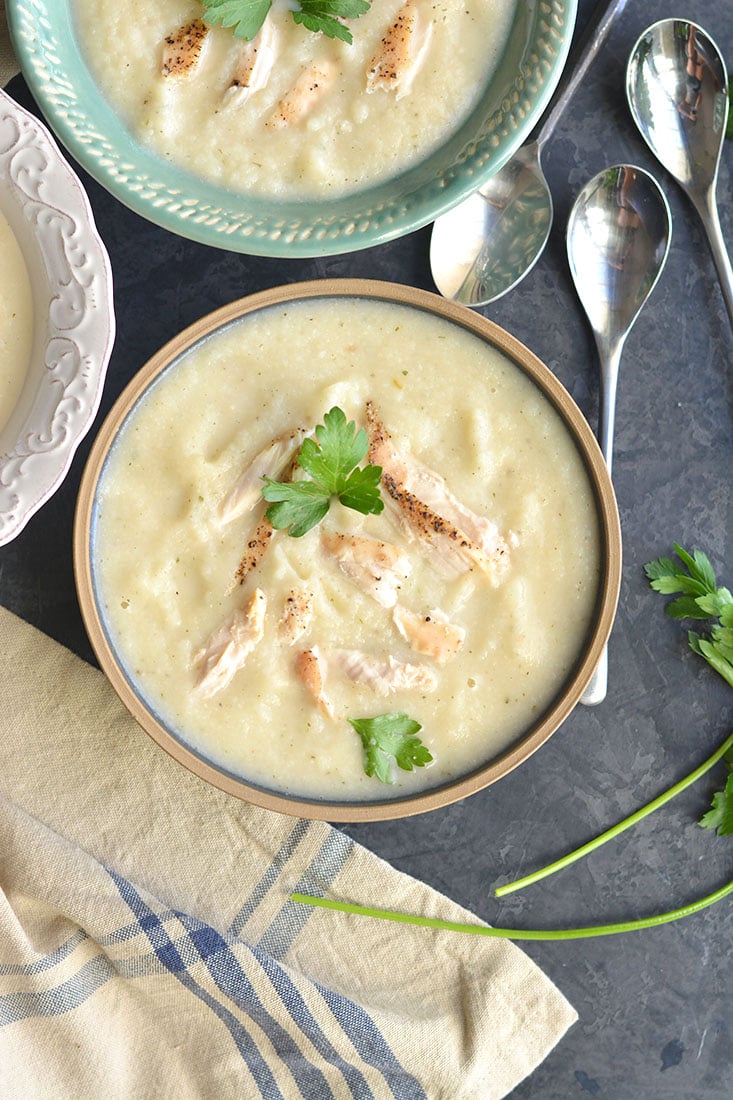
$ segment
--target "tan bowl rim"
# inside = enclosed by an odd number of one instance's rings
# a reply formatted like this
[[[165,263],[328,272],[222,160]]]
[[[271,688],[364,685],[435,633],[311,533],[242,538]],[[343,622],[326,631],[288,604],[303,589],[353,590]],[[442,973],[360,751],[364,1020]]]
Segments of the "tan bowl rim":
[[[334,278],[289,284],[257,292],[217,309],[183,330],[150,358],[121,393],[98,432],[85,467],[78,496],[73,535],[74,572],[83,620],[96,656],[111,685],[135,720],[167,753],[194,774],[224,792],[264,808],[294,816],[340,822],[359,822],[401,818],[446,806],[484,788],[508,774],[544,744],[573,710],[587,685],[610,635],[620,591],[622,548],[619,516],[611,478],[595,437],[580,409],[554,374],[519,340],[480,314],[429,292],[400,284],[364,279]],[[90,553],[92,521],[96,489],[107,453],[123,421],[153,380],[173,361],[220,327],[270,306],[323,297],[369,298],[407,305],[441,316],[485,340],[512,360],[532,379],[561,417],[576,444],[592,484],[598,512],[602,568],[594,622],[586,648],[562,690],[529,732],[510,748],[467,775],[439,787],[393,799],[351,802],[310,799],[264,789],[216,768],[183,744],[148,711],[121,669],[109,643],[94,596]]]

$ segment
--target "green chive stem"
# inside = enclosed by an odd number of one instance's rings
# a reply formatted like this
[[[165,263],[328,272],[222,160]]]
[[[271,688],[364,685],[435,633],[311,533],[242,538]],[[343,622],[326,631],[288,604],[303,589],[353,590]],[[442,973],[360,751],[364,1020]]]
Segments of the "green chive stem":
[[[580,847],[548,865],[526,876],[498,887],[494,891],[496,897],[501,897],[524,888],[566,867],[619,835],[665,804],[688,787],[713,767],[733,745],[732,733],[711,756],[686,777],[640,809],[611,828]]]
[[[619,923],[571,929],[549,930],[528,930],[504,928],[456,922],[364,906],[300,893],[291,893],[291,901],[316,907],[422,927],[505,939],[546,941],[555,940],[570,940],[617,934],[654,927],[692,915],[722,899],[733,891],[733,880],[712,893],[680,908],[653,916]]]

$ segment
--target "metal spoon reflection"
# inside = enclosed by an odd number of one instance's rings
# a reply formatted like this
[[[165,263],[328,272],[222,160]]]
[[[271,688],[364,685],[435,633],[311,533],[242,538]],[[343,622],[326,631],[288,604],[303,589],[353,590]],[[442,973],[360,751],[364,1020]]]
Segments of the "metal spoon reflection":
[[[642,135],[654,154],[687,194],[698,212],[708,236],[728,315],[733,325],[733,273],[721,230],[716,200],[717,177],[729,108],[727,73],[720,52],[711,38],[697,24],[667,18],[653,25],[641,35],[632,51],[627,69],[627,96],[632,115]]]
[[[601,390],[598,439],[608,468],[611,473],[618,375],[623,347],[630,330],[657,282],[666,261],[671,237],[671,218],[666,198],[653,178],[642,169],[629,165],[620,165],[601,171],[580,192],[571,211],[567,232],[568,255],[572,277],[595,337],[601,369]],[[587,705],[594,705],[605,699],[607,688],[607,654],[605,649],[598,666],[581,699]]]

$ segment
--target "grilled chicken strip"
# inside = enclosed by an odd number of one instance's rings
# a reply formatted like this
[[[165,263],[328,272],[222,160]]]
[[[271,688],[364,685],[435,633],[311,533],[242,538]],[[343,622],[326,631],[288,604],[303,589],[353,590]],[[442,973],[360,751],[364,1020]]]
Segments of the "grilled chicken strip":
[[[411,569],[409,560],[404,552],[392,544],[375,539],[355,535],[324,531],[321,535],[321,545],[337,562],[341,571],[361,589],[384,608],[395,607],[401,582],[409,576]]]
[[[397,100],[410,93],[415,77],[426,55],[432,35],[432,21],[424,16],[416,0],[406,0],[382,39],[379,48],[369,63],[367,71],[366,89],[370,94],[380,88],[392,92]]]
[[[445,614],[439,609],[434,609],[424,615],[418,614],[396,603],[393,612],[393,621],[402,636],[416,652],[432,658],[439,664],[443,664],[455,656],[465,640],[466,632],[464,628],[450,622]]]
[[[324,692],[324,677],[321,658],[318,647],[315,646],[298,654],[295,665],[295,672],[312,697],[318,708],[327,718],[334,718],[333,707]]]
[[[398,452],[372,401],[366,403],[367,430],[369,438],[369,462],[382,467],[381,483],[387,495],[387,499],[408,537],[417,539],[418,545],[430,552],[430,561],[443,575],[451,577],[479,568],[495,585],[509,562],[508,544],[493,524],[465,508],[448,490],[442,477],[422,465],[410,455]],[[421,491],[430,497],[430,503],[417,494]],[[463,528],[471,527],[474,538]]]
[[[280,634],[288,644],[292,645],[304,635],[310,626],[313,616],[314,593],[310,589],[300,588],[292,588],[286,598],[280,622]]]
[[[247,543],[245,552],[235,572],[234,581],[241,586],[249,575],[259,564],[268,548],[275,533],[275,530],[267,516],[263,516],[254,533]]]
[[[195,687],[204,695],[210,697],[227,687],[235,674],[262,639],[267,601],[264,592],[257,588],[245,606],[237,608],[231,617],[212,634],[205,645],[194,655],[193,662],[197,675]]]
[[[210,30],[202,19],[194,19],[167,35],[164,40],[161,72],[164,77],[183,77],[193,75],[199,66]]]
[[[334,62],[326,61],[313,64],[304,69],[292,86],[279,102],[274,112],[265,124],[267,129],[277,129],[296,124],[309,114],[334,82],[338,69]]]

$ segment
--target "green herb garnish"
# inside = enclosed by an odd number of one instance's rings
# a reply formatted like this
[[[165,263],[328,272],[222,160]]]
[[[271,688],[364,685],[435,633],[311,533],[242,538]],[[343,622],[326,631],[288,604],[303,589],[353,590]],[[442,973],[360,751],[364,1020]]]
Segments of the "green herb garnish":
[[[382,467],[369,464],[362,468],[357,466],[367,454],[368,440],[364,428],[357,431],[353,421],[348,422],[341,408],[334,407],[325,415],[323,424],[315,428],[315,439],[305,439],[297,457],[298,464],[311,479],[278,483],[266,477],[262,495],[271,504],[266,514],[275,529],[288,529],[290,536],[300,537],[321,521],[328,511],[332,497],[337,497],[342,504],[363,514],[380,514],[384,507],[379,489]]]
[[[716,831],[718,836],[733,835],[733,748],[724,755],[724,760],[728,770],[727,782],[721,791],[716,792],[713,796],[710,810],[702,817],[699,823],[702,827]]]
[[[708,636],[688,630],[688,642],[693,651],[703,658],[733,687],[733,597],[726,587],[718,587],[716,576],[708,557],[697,549],[691,555],[674,543],[675,553],[682,563],[681,567],[669,558],[663,557],[647,564],[644,569],[653,589],[664,595],[682,593],[665,607],[665,611],[670,617],[681,619],[714,620]],[[700,826],[714,831],[719,835],[733,835],[733,757],[729,751],[724,758],[730,771],[724,788],[713,795],[711,808],[699,821]]]
[[[337,38],[349,44],[353,41],[351,33],[339,18],[357,18],[369,10],[371,4],[364,0],[299,0],[299,10],[292,11],[292,17],[296,24],[302,25],[312,32],[320,32],[330,38]]]
[[[382,714],[374,717],[348,720],[361,739],[364,759],[364,770],[368,776],[374,776],[387,785],[393,783],[392,772],[393,764],[406,771],[425,766],[433,760],[432,754],[416,734],[422,729],[421,724],[401,712]]]
[[[733,687],[733,597],[727,588],[717,586],[716,577],[707,555],[697,550],[691,555],[674,543],[676,554],[682,563],[681,567],[669,558],[664,557],[645,565],[645,572],[655,590],[665,595],[681,593],[679,597],[666,606],[665,611],[670,617],[679,619],[718,620],[712,626],[708,636],[688,631],[690,648],[704,659]]]
[[[339,20],[357,18],[371,8],[368,0],[296,0],[299,6],[290,12],[294,21],[311,31],[323,33],[331,38],[338,38],[351,45],[353,39],[350,30]],[[231,28],[236,37],[251,40],[257,35],[271,8],[271,0],[201,0],[205,13],[204,20],[210,24],[219,24],[226,28]]]
[[[465,923],[377,908],[295,892],[289,896],[293,902],[352,914],[434,929],[496,938],[532,941],[558,941],[597,937],[630,932],[658,926],[688,917],[718,902],[733,892],[733,880],[713,892],[682,907],[670,911],[644,918],[611,924],[569,929],[549,929],[529,930]]]

